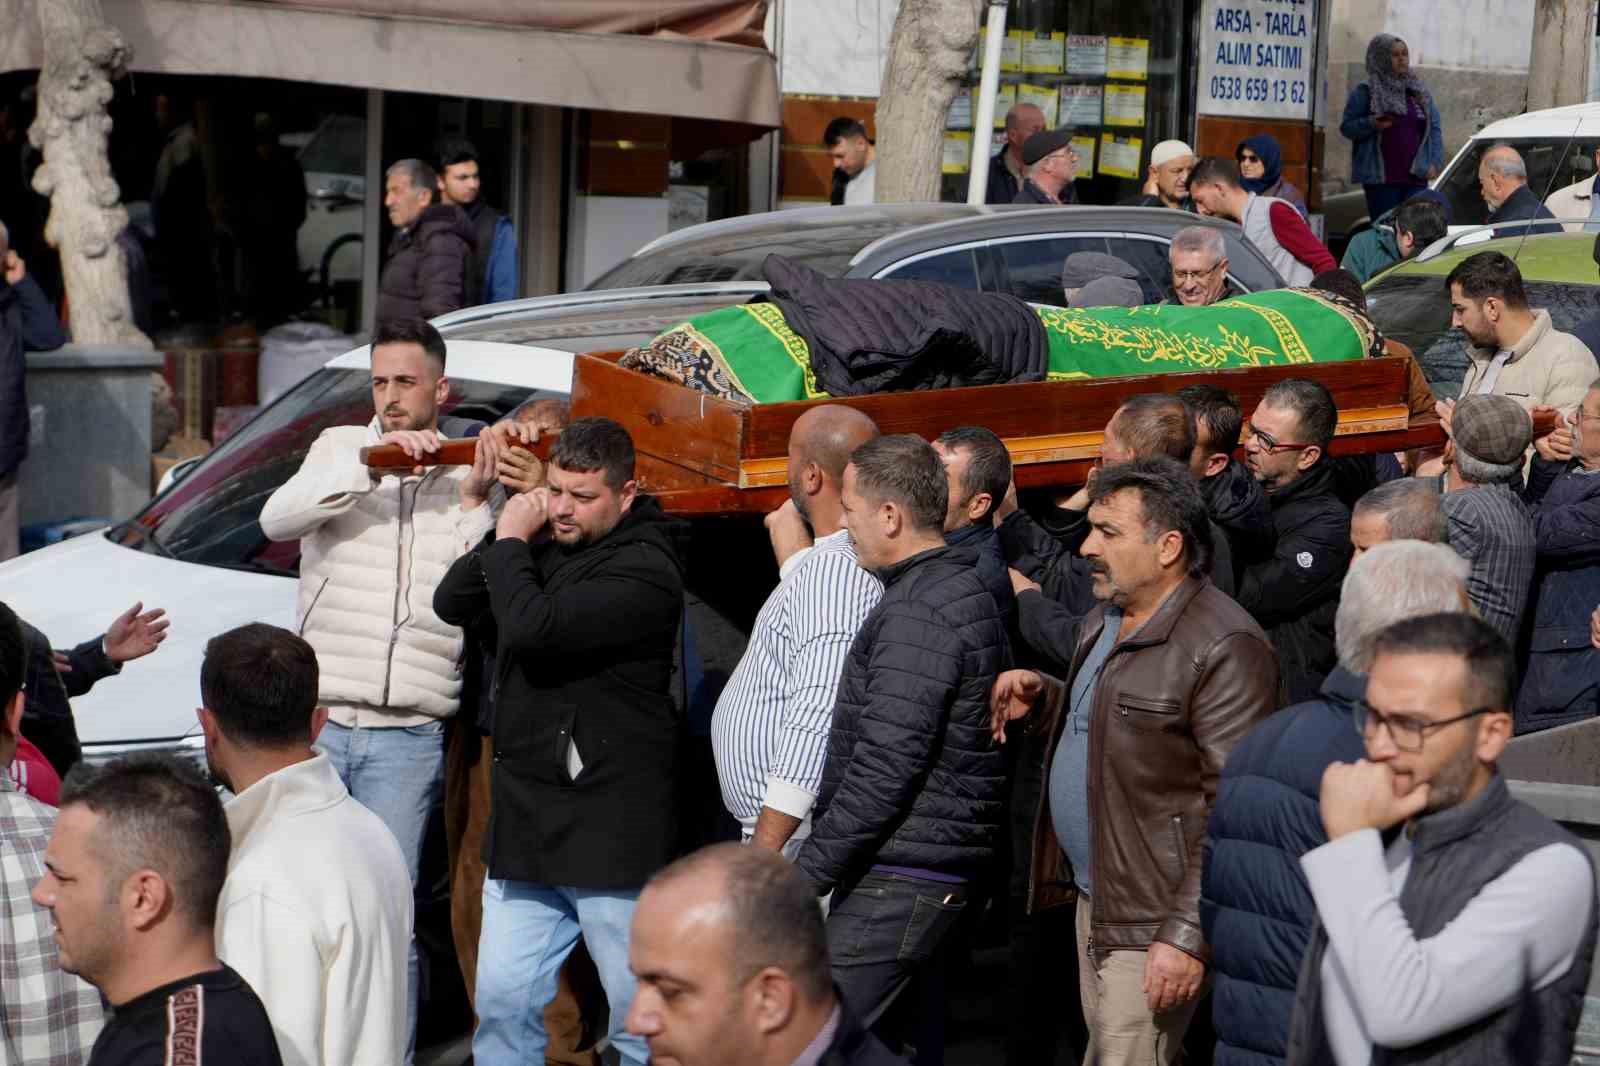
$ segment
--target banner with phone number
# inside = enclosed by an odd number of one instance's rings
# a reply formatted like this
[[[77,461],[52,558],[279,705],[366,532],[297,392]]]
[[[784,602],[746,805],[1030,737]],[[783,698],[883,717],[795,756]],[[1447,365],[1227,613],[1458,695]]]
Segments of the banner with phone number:
[[[1205,115],[1303,120],[1312,118],[1317,21],[1315,0],[1207,0],[1202,4],[1198,113]]]

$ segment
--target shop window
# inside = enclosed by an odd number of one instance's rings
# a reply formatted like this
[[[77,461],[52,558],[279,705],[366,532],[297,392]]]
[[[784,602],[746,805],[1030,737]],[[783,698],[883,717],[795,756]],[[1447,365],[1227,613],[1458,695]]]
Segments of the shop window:
[[[1070,126],[1079,134],[1080,174],[1076,187],[1082,203],[1111,204],[1139,194],[1152,145],[1164,139],[1188,137],[1182,98],[1188,81],[1185,6],[1165,0],[1010,0],[994,130],[973,130],[974,98],[979,80],[976,53],[967,81],[948,114],[943,189],[946,199],[964,199],[972,143],[976,138],[994,153],[1004,147],[1003,124],[1006,111],[1017,103],[1033,103],[1044,112],[1047,127]]]

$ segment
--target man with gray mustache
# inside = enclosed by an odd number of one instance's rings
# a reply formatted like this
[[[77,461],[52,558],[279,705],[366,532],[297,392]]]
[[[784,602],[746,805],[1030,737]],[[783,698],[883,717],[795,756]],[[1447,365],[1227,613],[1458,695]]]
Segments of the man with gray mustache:
[[[1236,742],[1280,704],[1277,659],[1266,636],[1246,611],[1207,579],[1213,537],[1203,496],[1189,469],[1172,458],[1148,458],[1104,467],[1088,489],[1089,535],[1082,546],[1099,606],[1077,618],[1013,570],[1022,635],[1049,671],[1013,670],[999,675],[992,693],[992,729],[1003,742],[1006,722],[1033,715],[1032,730],[1048,737],[1045,782],[1034,833],[1030,911],[1076,903],[1080,998],[1091,1041],[1084,1061],[1106,1066],[1175,1063],[1207,975],[1211,955],[1199,922],[1200,846],[1223,764]]]

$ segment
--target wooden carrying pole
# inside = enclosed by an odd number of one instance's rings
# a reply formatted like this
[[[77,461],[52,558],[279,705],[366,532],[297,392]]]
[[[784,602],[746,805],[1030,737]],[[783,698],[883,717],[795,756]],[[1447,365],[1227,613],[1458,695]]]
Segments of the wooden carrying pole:
[[[474,461],[476,438],[468,438],[442,440],[440,449],[419,461],[411,458],[397,445],[378,445],[363,447],[360,452],[361,462],[372,470],[391,471],[406,471],[418,466],[432,466],[471,465]],[[528,446],[515,440],[509,442],[511,447],[529,451],[542,460],[548,460],[550,448],[555,438],[549,435]]]

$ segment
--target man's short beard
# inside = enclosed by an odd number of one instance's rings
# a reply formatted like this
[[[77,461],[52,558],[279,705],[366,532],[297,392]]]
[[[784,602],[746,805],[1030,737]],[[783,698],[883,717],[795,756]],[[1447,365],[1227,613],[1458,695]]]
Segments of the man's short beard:
[[[1464,797],[1477,767],[1475,744],[1467,744],[1457,756],[1441,767],[1431,784],[1426,813],[1432,813],[1451,808],[1459,804]]]

